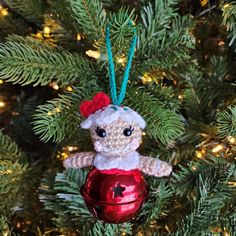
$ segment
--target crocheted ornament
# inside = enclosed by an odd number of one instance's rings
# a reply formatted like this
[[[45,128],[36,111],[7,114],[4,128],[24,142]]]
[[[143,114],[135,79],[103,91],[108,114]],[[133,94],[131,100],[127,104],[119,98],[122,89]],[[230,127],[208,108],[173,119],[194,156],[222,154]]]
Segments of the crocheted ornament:
[[[115,78],[114,67],[110,42],[109,37],[109,28],[107,28],[106,35],[106,41],[110,73],[110,81],[112,104],[108,95],[100,92],[93,97],[91,101],[84,101],[80,106],[81,115],[86,118],[81,124],[82,128],[90,130],[90,134],[94,145],[95,152],[89,152],[77,153],[64,160],[63,164],[65,168],[80,168],[90,166],[95,166],[88,175],[85,183],[81,189],[81,193],[90,211],[95,217],[108,223],[119,223],[127,221],[133,218],[139,211],[148,194],[148,187],[142,173],[158,177],[167,176],[171,173],[172,167],[167,163],[160,160],[145,156],[143,156],[136,151],[140,145],[142,140],[142,130],[146,125],[144,119],[136,112],[129,107],[121,106],[124,96],[127,84],[129,72],[136,42],[136,34],[132,40],[128,60],[119,96],[117,96]]]

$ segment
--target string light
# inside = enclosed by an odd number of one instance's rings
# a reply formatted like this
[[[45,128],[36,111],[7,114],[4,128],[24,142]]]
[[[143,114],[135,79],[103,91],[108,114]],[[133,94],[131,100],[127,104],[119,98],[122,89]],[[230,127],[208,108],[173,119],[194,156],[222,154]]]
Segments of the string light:
[[[236,138],[231,136],[227,137],[228,141],[232,144],[235,144],[236,142]]]
[[[99,51],[89,50],[87,50],[86,52],[86,56],[87,55],[90,57],[97,59],[99,59],[101,55]]]
[[[198,150],[197,152],[196,150],[196,155],[198,158],[202,158],[204,156],[205,152],[205,150]]]
[[[49,27],[47,26],[45,26],[43,30],[45,34],[50,34],[50,30],[51,31]]]
[[[223,8],[226,8],[230,6],[230,4],[226,3],[228,4],[224,4]]]
[[[127,60],[125,56],[123,54],[121,57],[117,57],[117,63],[122,64],[120,65],[125,66],[126,60]]]
[[[216,153],[223,150],[224,148],[225,147],[221,144],[219,144],[211,150],[213,151],[211,152]]]
[[[1,15],[5,16],[9,15],[8,9],[7,8],[3,8],[2,5],[0,9]]]
[[[146,132],[142,132],[142,135],[145,136],[146,136]]]
[[[67,86],[66,89],[66,90],[70,92],[74,90],[73,89],[71,86]]]
[[[144,84],[152,82],[153,80],[149,73],[145,72],[142,77],[142,81]]]
[[[218,44],[218,46],[222,46],[226,44],[225,43],[224,41],[219,41]]]
[[[77,41],[80,41],[82,39],[80,34],[78,32],[76,37]]]
[[[4,82],[4,81],[0,79],[0,84],[3,84]]]
[[[55,90],[59,90],[59,87],[57,83],[55,82],[51,83],[48,85],[50,86]]]
[[[5,107],[6,103],[2,101],[0,101],[0,108],[1,108]]]
[[[184,98],[183,94],[179,94],[178,97],[178,99],[182,101]]]
[[[194,166],[193,165],[191,169],[194,171],[196,171],[198,169]]]
[[[201,0],[200,2],[202,7],[203,7],[208,4],[208,0]]]
[[[228,184],[232,186],[236,186],[236,182],[228,182]]]

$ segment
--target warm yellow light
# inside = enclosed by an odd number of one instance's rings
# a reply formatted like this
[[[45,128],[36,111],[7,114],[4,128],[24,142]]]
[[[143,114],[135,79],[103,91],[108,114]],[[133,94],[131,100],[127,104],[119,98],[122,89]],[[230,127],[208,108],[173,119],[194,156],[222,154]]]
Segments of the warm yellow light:
[[[4,8],[1,9],[1,13],[3,16],[7,16],[9,14],[8,9]]]
[[[51,30],[49,30],[51,29],[47,26],[44,27],[44,32],[45,34],[49,34]]]
[[[179,100],[183,100],[184,97],[183,94],[179,94],[178,97]]]
[[[235,144],[236,142],[236,138],[231,136],[227,137],[228,141],[232,144]]]
[[[99,59],[101,55],[99,51],[89,50],[87,50],[86,53],[88,56],[96,59]]]
[[[145,136],[146,134],[146,132],[142,132],[142,135]]]
[[[68,157],[68,154],[63,152],[61,155],[62,158],[65,159]]]
[[[66,89],[66,90],[71,92],[72,90],[73,92],[73,88],[71,86],[67,86]]]
[[[198,169],[194,166],[192,166],[192,170],[195,171]]]
[[[3,84],[4,82],[4,81],[0,79],[0,84]]]
[[[81,40],[81,36],[78,32],[77,35],[76,39],[79,41]]]
[[[118,63],[124,66],[126,61],[126,57],[124,56],[120,57],[117,57],[117,63]]]
[[[42,33],[40,32],[38,32],[35,36],[40,39],[44,38],[43,37]]]
[[[223,150],[224,148],[224,146],[220,144],[219,144],[211,150],[213,151],[211,152],[216,153]]]
[[[53,115],[54,114],[50,111],[46,114],[49,116]]]
[[[226,8],[230,6],[230,4],[224,4],[223,8]]]
[[[228,182],[228,184],[232,186],[236,186],[236,182]]]
[[[68,147],[68,151],[73,151],[74,149],[74,147],[70,146]]]
[[[55,108],[56,113],[57,112],[61,112],[61,109],[59,108]]]
[[[203,157],[203,155],[202,151],[196,151],[196,156],[199,158]]]
[[[226,230],[223,235],[224,236],[230,236],[230,232],[229,234]]]
[[[54,90],[58,90],[59,88],[58,84],[54,82],[51,84],[51,85]]]
[[[6,104],[5,102],[1,101],[0,102],[0,108],[4,107]]]
[[[206,5],[207,5],[208,1],[209,0],[201,0],[200,2],[202,7]]]
[[[145,72],[142,77],[142,81],[144,84],[149,83],[153,81],[152,77],[149,75],[150,74]]]
[[[226,44],[225,43],[224,41],[219,41],[218,44],[218,46],[222,46]]]

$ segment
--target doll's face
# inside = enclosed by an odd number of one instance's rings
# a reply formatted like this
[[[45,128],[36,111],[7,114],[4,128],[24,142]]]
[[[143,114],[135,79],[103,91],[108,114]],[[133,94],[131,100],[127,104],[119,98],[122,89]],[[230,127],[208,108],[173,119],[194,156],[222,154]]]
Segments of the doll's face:
[[[142,132],[139,126],[135,123],[130,123],[126,121],[120,119],[115,121],[108,125],[95,126],[91,127],[90,131],[91,135],[94,145],[95,150],[103,155],[112,157],[119,156],[124,156],[138,148],[141,142],[142,136]]]

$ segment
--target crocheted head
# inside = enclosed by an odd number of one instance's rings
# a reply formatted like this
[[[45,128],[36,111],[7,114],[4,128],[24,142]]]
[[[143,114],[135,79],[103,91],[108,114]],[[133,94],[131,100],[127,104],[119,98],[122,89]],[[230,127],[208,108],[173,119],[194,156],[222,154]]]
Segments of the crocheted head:
[[[142,129],[145,129],[146,124],[143,118],[136,112],[129,107],[114,105],[111,104],[110,99],[106,94],[100,92],[95,95],[91,101],[86,101],[81,104],[80,109],[81,114],[87,119],[81,123],[81,127],[85,129],[90,129],[91,136],[94,146],[95,150],[103,155],[108,156],[125,156],[131,152],[135,151],[139,146],[141,142],[142,136]]]

